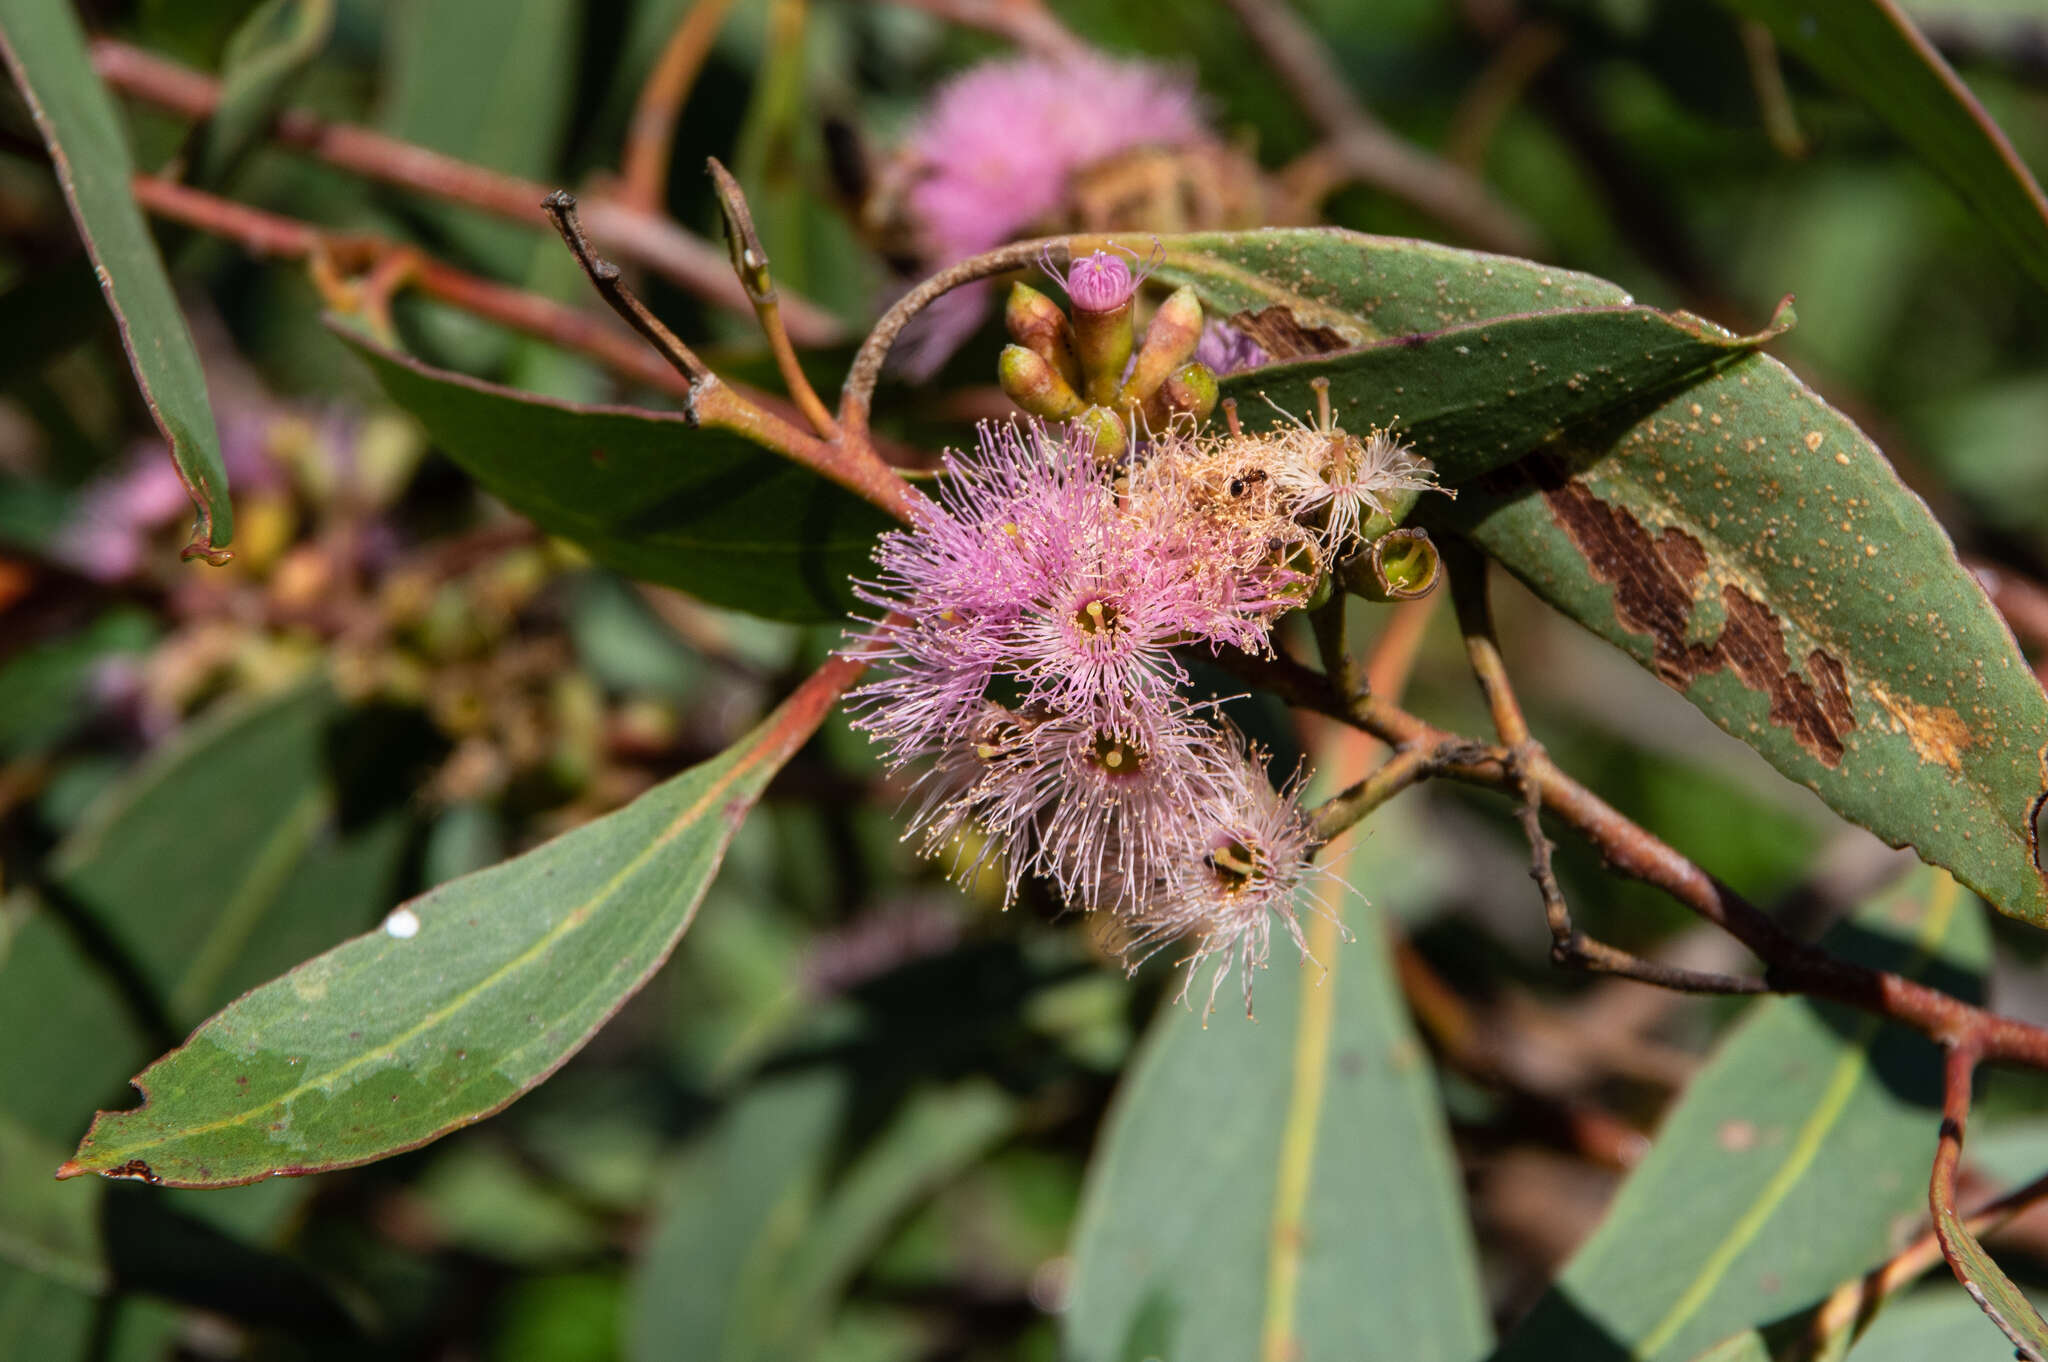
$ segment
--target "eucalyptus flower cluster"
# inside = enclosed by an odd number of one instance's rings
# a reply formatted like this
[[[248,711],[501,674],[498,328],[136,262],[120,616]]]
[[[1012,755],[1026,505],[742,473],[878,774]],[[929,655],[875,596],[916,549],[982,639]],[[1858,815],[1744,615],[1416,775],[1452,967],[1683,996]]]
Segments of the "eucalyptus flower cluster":
[[[883,536],[863,599],[886,613],[861,639],[878,675],[854,694],[856,724],[883,748],[890,767],[915,774],[910,831],[927,855],[950,854],[963,881],[998,865],[1010,899],[1027,876],[1043,877],[1070,906],[1117,916],[1131,967],[1176,940],[1191,942],[1184,993],[1208,966],[1210,1007],[1226,975],[1239,972],[1249,1012],[1253,971],[1266,963],[1275,926],[1301,944],[1300,908],[1316,906],[1315,834],[1294,782],[1275,790],[1260,752],[1190,688],[1188,652],[1269,654],[1275,621],[1304,605],[1390,496],[1431,486],[1425,465],[1383,430],[1362,439],[1338,429],[1325,410],[1315,425],[1290,418],[1271,432],[1202,433],[1191,414],[1152,399],[1187,368],[1201,320],[1173,316],[1167,300],[1141,346],[1076,364],[1074,382],[1045,365],[1076,398],[1066,423],[982,424],[975,450],[948,453],[935,495],[912,527]],[[1081,325],[1083,296],[1128,308],[1135,275],[1107,254],[1076,262],[1069,284]],[[1161,320],[1177,334],[1141,380]],[[1124,376],[1115,385],[1100,378],[1106,364]]]

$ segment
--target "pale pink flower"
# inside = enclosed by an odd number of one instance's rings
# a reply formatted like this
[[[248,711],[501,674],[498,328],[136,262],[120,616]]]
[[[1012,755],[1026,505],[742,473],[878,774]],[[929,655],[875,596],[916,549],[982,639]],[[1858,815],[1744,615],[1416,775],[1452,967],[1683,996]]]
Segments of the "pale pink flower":
[[[950,455],[935,499],[914,527],[885,536],[877,552],[879,580],[858,586],[864,599],[889,613],[862,640],[879,674],[853,693],[854,725],[882,747],[891,769],[921,765],[910,829],[929,856],[963,843],[977,848],[955,871],[969,879],[1002,853],[1012,894],[1023,873],[1046,874],[1076,905],[1096,907],[1149,877],[1153,860],[1193,809],[1216,796],[1217,730],[1183,694],[1189,676],[1174,649],[1192,644],[1262,650],[1293,573],[1257,559],[1267,545],[1229,543],[1226,523],[1134,468],[1119,481],[1097,463],[1087,437],[991,423],[982,427],[975,453]]]
[[[908,151],[924,172],[910,192],[910,209],[936,259],[953,260],[986,251],[1053,215],[1063,202],[1071,175],[1083,167],[1143,145],[1178,146],[1210,140],[1189,76],[1149,63],[1079,52],[1063,59],[1031,56],[983,62],[940,85],[908,140]]]
[[[1305,960],[1310,955],[1300,916],[1302,911],[1327,912],[1318,896],[1330,876],[1311,861],[1317,846],[1310,817],[1298,801],[1298,784],[1275,791],[1257,755],[1232,731],[1215,760],[1217,795],[1182,813],[1172,846],[1156,853],[1154,876],[1133,899],[1133,937],[1126,959],[1132,968],[1174,940],[1190,941],[1179,998],[1184,1001],[1204,969],[1211,971],[1204,1016],[1212,1012],[1222,983],[1234,970],[1240,977],[1248,1017],[1251,1013],[1255,971],[1267,967],[1275,926],[1292,940]]]
[[[1056,219],[1075,172],[1104,159],[1144,146],[1180,147],[1211,141],[1190,76],[1153,64],[1081,52],[1062,59],[1030,56],[983,62],[941,84],[905,144],[917,177],[908,194],[908,207],[930,267],[936,269],[994,248]],[[914,380],[928,379],[974,331],[987,313],[990,286],[980,282],[949,292],[916,318],[897,346],[896,363]]]
[[[1063,273],[1053,265],[1049,251],[1041,257],[1041,267],[1063,287],[1077,312],[1094,313],[1112,312],[1131,300],[1137,290],[1163,260],[1163,249],[1156,241],[1152,258],[1142,261],[1128,248],[1118,247],[1113,251],[1094,251],[1074,260]],[[1127,263],[1118,252],[1133,257]]]

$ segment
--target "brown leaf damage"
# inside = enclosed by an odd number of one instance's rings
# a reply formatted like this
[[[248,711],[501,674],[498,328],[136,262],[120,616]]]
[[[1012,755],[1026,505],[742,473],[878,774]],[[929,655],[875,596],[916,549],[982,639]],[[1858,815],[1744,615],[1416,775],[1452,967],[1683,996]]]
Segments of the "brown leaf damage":
[[[1960,715],[1951,707],[1923,705],[1908,698],[1894,696],[1877,683],[1871,683],[1871,693],[1892,717],[1894,730],[1905,733],[1921,761],[1941,764],[1957,774],[1962,770],[1962,751],[1971,745],[1972,735]]]
[[[1846,735],[1857,723],[1840,662],[1820,648],[1805,658],[1806,677],[1793,667],[1782,623],[1770,608],[1730,583],[1720,590],[1727,621],[1717,639],[1697,642],[1687,635],[1696,604],[1695,584],[1706,574],[1710,559],[1696,539],[1672,526],[1653,537],[1629,511],[1607,504],[1554,464],[1533,469],[1550,514],[1586,559],[1595,579],[1614,587],[1616,617],[1628,630],[1649,635],[1653,643],[1653,669],[1662,680],[1683,692],[1701,675],[1727,667],[1749,688],[1768,695],[1770,722],[1790,730],[1798,744],[1830,769],[1841,765]]]
[[[1326,326],[1303,326],[1286,305],[1274,304],[1258,310],[1239,312],[1228,319],[1231,326],[1256,341],[1275,361],[1314,356],[1351,348],[1353,344],[1333,328]]]

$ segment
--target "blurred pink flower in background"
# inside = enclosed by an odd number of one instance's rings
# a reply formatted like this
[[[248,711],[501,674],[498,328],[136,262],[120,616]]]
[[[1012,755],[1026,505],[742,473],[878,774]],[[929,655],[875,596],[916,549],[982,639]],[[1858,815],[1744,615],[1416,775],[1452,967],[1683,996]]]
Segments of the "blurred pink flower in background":
[[[1083,53],[1063,58],[1025,57],[986,62],[957,75],[939,88],[907,141],[906,151],[919,170],[907,200],[931,267],[937,269],[994,248],[1056,218],[1075,172],[1104,159],[1145,146],[1182,146],[1213,141],[1190,75],[1150,63]],[[899,347],[899,362],[913,378],[928,378],[979,325],[988,307],[987,284],[953,290],[922,313]]]

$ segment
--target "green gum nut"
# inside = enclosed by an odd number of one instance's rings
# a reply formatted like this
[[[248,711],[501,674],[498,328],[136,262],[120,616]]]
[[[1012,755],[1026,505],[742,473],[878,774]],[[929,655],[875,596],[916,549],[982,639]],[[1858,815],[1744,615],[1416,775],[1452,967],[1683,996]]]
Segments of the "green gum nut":
[[[1441,576],[1441,556],[1426,531],[1415,527],[1392,530],[1371,541],[1364,551],[1347,562],[1342,571],[1345,589],[1366,599],[1383,603],[1419,599],[1434,590]]]
[[[1005,393],[1020,407],[1031,414],[1050,420],[1067,420],[1079,415],[1086,405],[1072,387],[1044,357],[1020,344],[1005,346],[999,359],[999,381]]]

